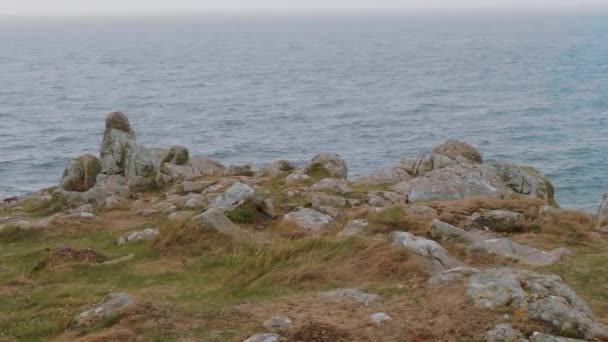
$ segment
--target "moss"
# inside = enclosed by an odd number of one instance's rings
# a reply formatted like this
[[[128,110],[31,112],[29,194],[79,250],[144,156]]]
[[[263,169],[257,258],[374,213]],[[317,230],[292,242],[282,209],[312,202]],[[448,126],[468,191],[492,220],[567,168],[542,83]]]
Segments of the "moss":
[[[41,236],[40,230],[36,229],[22,229],[15,227],[9,226],[0,231],[0,244],[9,244],[21,242],[25,241],[29,241],[40,240]]]
[[[314,183],[322,179],[331,177],[331,174],[328,169],[324,167],[322,163],[312,163],[309,167],[307,174],[310,177],[309,182]]]
[[[231,221],[238,224],[242,224],[253,223],[254,219],[258,212],[257,206],[253,203],[248,200],[240,205],[232,209],[226,211],[225,214]]]

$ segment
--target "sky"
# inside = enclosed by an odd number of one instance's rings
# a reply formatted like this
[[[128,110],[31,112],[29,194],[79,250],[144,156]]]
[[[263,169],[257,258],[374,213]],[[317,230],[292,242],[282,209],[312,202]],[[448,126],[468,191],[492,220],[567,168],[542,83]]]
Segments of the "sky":
[[[553,8],[591,8],[603,5],[608,6],[608,0],[0,0],[0,14],[56,14],[60,15],[89,13],[93,14],[102,13],[146,13],[169,12],[286,12],[325,11],[388,11],[399,10],[403,11],[446,10],[474,10],[513,8],[534,8],[538,9]]]

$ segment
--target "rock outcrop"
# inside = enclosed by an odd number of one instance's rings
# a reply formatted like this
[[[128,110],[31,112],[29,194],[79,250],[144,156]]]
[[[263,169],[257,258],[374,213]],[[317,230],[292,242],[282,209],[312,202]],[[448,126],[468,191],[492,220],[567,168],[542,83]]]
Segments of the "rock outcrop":
[[[517,270],[509,268],[494,268],[477,273],[471,276],[466,291],[467,297],[477,306],[488,309],[511,310],[526,318],[543,322],[551,325],[559,331],[575,331],[590,340],[608,338],[608,328],[596,321],[587,305],[577,296],[573,290],[563,283],[560,277],[553,275],[543,275],[525,270]]]
[[[414,254],[429,259],[433,266],[431,272],[437,272],[448,269],[464,266],[464,264],[451,256],[449,254],[440,244],[434,241],[420,237],[418,237],[406,232],[394,232],[390,234],[390,241],[396,246],[402,247]]]
[[[286,214],[282,220],[284,225],[292,225],[303,232],[310,234],[320,233],[330,228],[335,222],[332,217],[312,209],[306,208],[302,208],[296,211]]]
[[[130,308],[135,304],[134,300],[128,294],[122,293],[110,293],[104,297],[103,301],[99,304],[90,309],[83,312],[74,317],[69,324],[69,328],[72,330],[86,330],[91,328],[105,319],[108,319],[119,316]]]
[[[431,223],[429,227],[429,232],[432,237],[436,239],[441,239],[467,243],[471,249],[508,258],[519,261],[532,266],[548,266],[558,261],[564,256],[569,254],[569,250],[563,247],[555,249],[549,252],[539,250],[535,248],[514,242],[507,238],[495,237],[486,237],[480,232],[469,231],[450,225],[439,220],[435,219]]]
[[[436,201],[455,200],[471,197],[508,198],[510,194],[498,174],[492,167],[485,165],[453,165],[428,172],[421,176],[394,185],[391,190],[406,196],[407,201],[411,203]]]
[[[497,171],[507,188],[511,189],[514,193],[532,197],[540,198],[550,205],[557,206],[557,203],[554,198],[554,188],[550,181],[534,168],[529,166],[523,166],[505,163],[497,163],[492,165]]]
[[[59,188],[66,191],[71,191],[84,192],[92,188],[96,182],[97,176],[101,171],[101,165],[98,158],[87,153],[86,155],[73,159],[66,167],[61,180],[59,184]]]

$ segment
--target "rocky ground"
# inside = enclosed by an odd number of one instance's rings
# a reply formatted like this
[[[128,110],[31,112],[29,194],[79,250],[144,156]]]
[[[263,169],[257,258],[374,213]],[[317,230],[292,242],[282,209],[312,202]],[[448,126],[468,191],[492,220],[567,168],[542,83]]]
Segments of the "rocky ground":
[[[124,113],[108,114],[99,156],[87,155],[75,159],[68,164],[58,186],[20,198],[7,199],[0,208],[0,341],[328,341],[608,341],[608,197],[604,197],[598,215],[558,208],[550,181],[533,168],[505,163],[486,164],[475,147],[452,140],[435,148],[430,155],[406,159],[393,166],[356,179],[348,179],[347,165],[338,154],[321,153],[301,165],[282,159],[256,170],[248,164],[225,166],[213,160],[192,156],[182,145],[159,151],[138,144],[132,127]]]

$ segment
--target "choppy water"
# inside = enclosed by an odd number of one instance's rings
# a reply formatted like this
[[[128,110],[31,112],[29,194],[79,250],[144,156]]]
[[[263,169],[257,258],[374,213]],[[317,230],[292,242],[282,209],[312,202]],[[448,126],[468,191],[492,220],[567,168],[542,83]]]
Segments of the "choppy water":
[[[486,160],[506,160],[533,165],[549,176],[556,186],[560,204],[594,210],[608,186],[608,14],[582,15],[512,16],[335,17],[205,17],[153,19],[35,21],[0,18],[0,196],[19,194],[57,182],[67,160],[84,152],[95,152],[102,135],[104,114],[114,109],[128,112],[141,142],[154,146],[184,144],[194,152],[225,162],[248,161],[259,163],[278,158],[305,160],[318,151],[336,151],[346,157],[353,176],[427,150],[449,138],[461,139],[480,147]]]

